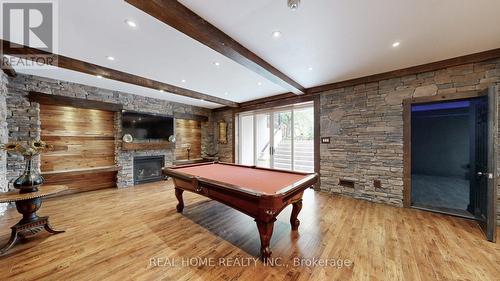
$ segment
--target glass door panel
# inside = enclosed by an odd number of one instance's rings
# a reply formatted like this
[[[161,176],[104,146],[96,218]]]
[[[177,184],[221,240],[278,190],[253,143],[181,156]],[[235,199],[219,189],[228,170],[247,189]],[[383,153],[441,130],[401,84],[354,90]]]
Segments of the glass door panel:
[[[270,143],[271,139],[271,130],[270,113],[260,113],[255,115],[255,159],[256,157],[255,165],[261,167],[265,167],[270,168],[272,163],[271,162],[271,156],[270,151],[271,147]]]
[[[238,132],[238,163],[248,165],[255,165],[261,167],[309,172],[314,172],[314,110],[312,105],[306,105],[292,106],[276,109],[271,109],[267,111],[253,112],[239,115]]]
[[[314,108],[312,107],[299,108],[293,110],[293,122],[294,126],[293,131],[293,170],[307,172],[314,172]]]
[[[254,155],[255,157],[254,148],[254,115],[247,115],[245,116],[240,116],[240,121],[239,132],[240,136],[239,143],[239,150],[240,164],[247,165],[254,165]]]
[[[274,112],[273,117],[274,121],[273,128],[273,145],[272,156],[273,168],[287,170],[292,170],[292,140],[292,113],[291,109],[286,111],[280,111]]]

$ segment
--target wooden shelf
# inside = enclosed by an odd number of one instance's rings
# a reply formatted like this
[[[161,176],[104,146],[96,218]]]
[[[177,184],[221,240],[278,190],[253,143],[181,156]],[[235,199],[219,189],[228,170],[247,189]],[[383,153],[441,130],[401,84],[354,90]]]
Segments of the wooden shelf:
[[[146,142],[140,143],[136,142],[128,143],[122,142],[122,150],[146,150],[167,149],[174,149],[175,147],[175,143],[167,142],[168,141],[164,141],[160,142]]]
[[[86,174],[94,173],[109,172],[117,171],[122,170],[120,166],[113,165],[115,166],[109,166],[99,167],[89,168],[75,169],[58,171],[54,171],[42,172],[41,174],[45,176],[50,175],[61,175],[72,176]]]

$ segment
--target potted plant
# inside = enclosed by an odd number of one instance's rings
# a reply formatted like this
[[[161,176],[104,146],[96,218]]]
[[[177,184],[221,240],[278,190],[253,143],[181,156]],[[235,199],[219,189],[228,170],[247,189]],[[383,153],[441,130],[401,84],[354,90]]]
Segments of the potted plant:
[[[14,181],[14,187],[20,190],[20,193],[25,193],[34,192],[38,191],[38,186],[40,186],[44,181],[43,177],[40,174],[37,169],[33,164],[33,158],[43,152],[50,150],[53,147],[41,140],[32,140],[34,141],[22,142],[10,142],[1,146],[0,148],[10,153],[17,154],[23,156],[26,161],[25,169],[22,175]]]

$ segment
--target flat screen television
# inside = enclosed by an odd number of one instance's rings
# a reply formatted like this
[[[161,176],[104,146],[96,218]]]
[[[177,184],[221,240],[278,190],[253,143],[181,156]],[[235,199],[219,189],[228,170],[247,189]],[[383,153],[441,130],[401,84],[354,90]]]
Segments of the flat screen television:
[[[174,134],[174,117],[147,114],[132,112],[122,112],[122,131],[123,135],[128,134],[132,135],[134,140],[152,140],[150,139],[168,140],[169,136]]]

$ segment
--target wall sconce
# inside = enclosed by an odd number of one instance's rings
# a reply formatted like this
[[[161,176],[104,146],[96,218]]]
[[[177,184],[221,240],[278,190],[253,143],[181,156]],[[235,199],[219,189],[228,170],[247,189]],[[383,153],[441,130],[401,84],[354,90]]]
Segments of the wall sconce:
[[[221,120],[223,121],[219,121],[218,125],[219,137],[219,143],[222,144],[226,144],[228,143],[227,136],[227,129],[228,125],[225,121]]]

